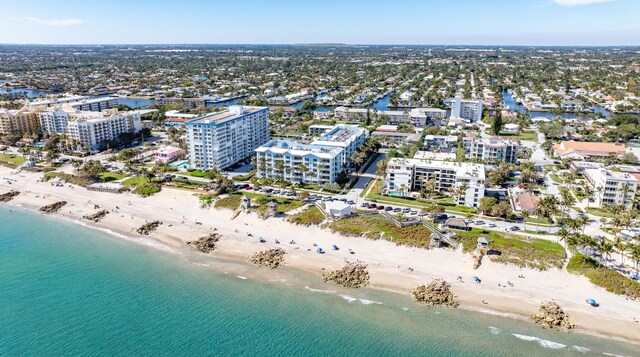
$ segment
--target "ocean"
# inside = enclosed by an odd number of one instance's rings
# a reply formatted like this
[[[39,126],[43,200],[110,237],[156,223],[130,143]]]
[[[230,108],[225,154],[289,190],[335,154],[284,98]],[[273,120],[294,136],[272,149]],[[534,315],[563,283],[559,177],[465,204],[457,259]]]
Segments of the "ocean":
[[[455,309],[431,308],[414,303],[408,296],[369,289],[354,290],[342,289],[310,276],[296,282],[259,280],[230,274],[188,261],[173,254],[66,221],[4,206],[0,210],[0,356],[299,356],[527,356],[640,355],[638,346],[583,334],[545,330],[530,323],[504,317]]]

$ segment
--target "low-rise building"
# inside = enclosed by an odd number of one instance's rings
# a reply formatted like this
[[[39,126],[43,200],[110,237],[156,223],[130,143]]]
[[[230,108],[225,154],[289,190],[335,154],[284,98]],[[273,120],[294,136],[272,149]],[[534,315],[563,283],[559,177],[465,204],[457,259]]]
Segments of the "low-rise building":
[[[517,142],[495,136],[486,138],[470,136],[463,138],[463,146],[465,150],[467,158],[474,159],[478,159],[492,162],[503,161],[510,163],[517,163],[517,155],[519,146]]]
[[[449,135],[425,135],[423,140],[424,144],[424,148],[431,150],[437,149],[442,150],[455,148],[457,146],[458,138],[457,136]]]
[[[308,131],[309,135],[314,136],[319,136],[324,134],[328,132],[335,127],[332,125],[313,125],[309,126]]]
[[[47,108],[58,108],[63,107],[78,111],[103,111],[109,109],[116,108],[119,103],[119,98],[115,96],[104,96],[92,98],[85,96],[68,96],[64,97],[35,101],[26,104],[25,108],[32,110],[43,110]]]
[[[585,169],[583,172],[585,179],[590,183],[594,190],[595,196],[595,204],[598,208],[604,205],[623,205],[627,206],[632,204],[638,187],[638,180],[633,175],[629,173],[613,171],[603,168],[597,169]]]
[[[417,127],[423,127],[427,124],[428,120],[444,120],[446,111],[438,108],[416,108],[406,111],[378,111],[374,109],[339,107],[335,109],[334,113],[336,117],[348,120],[363,121],[368,117],[373,120],[376,117],[384,120],[386,124],[390,124],[409,123]]]
[[[176,147],[168,146],[158,150],[154,152],[154,159],[166,162],[170,162],[186,154],[183,149]]]
[[[624,144],[612,143],[588,142],[579,142],[571,140],[572,141],[564,141],[559,144],[553,144],[552,149],[554,156],[562,159],[567,158],[583,160],[590,158],[605,158],[611,156],[620,157],[626,153],[626,147]]]
[[[418,192],[424,190],[433,184],[433,192],[453,193],[457,204],[464,205],[468,207],[479,207],[480,199],[484,197],[485,183],[485,170],[483,165],[470,163],[397,158],[391,158],[387,164],[387,173],[385,181],[385,188],[388,194],[395,195],[405,195],[409,192]]]
[[[371,133],[371,136],[378,138],[383,146],[392,146],[405,143],[409,144],[414,143],[419,141],[421,137],[421,134],[413,132],[399,132],[397,125],[383,125],[375,129],[375,131]]]

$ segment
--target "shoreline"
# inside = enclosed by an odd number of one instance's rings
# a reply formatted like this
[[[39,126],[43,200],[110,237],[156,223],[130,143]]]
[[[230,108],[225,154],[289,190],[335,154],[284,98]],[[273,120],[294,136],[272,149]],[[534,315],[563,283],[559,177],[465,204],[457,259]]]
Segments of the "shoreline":
[[[76,186],[55,187],[46,182],[37,182],[39,174],[26,172],[10,176],[10,169],[0,166],[0,177],[10,177],[19,181],[11,185],[0,181],[0,193],[14,189],[20,191],[21,195],[4,205],[35,212],[42,205],[62,200],[69,201],[58,213],[46,215],[90,228],[100,230],[116,238],[167,252],[194,264],[206,265],[218,271],[223,267],[255,280],[272,280],[274,276],[287,275],[296,279],[289,281],[296,287],[305,288],[304,280],[299,275],[309,274],[318,277],[325,271],[341,267],[348,260],[358,260],[368,265],[371,278],[370,288],[407,296],[414,287],[436,278],[443,278],[450,282],[463,310],[503,316],[531,322],[529,316],[536,312],[541,302],[554,299],[568,312],[578,327],[570,332],[584,333],[634,344],[640,344],[640,324],[632,322],[633,312],[640,316],[640,305],[621,296],[611,294],[592,285],[586,279],[558,270],[540,272],[515,266],[494,263],[487,259],[479,270],[471,270],[471,256],[458,251],[444,250],[429,250],[394,245],[388,241],[346,237],[331,233],[316,226],[298,226],[285,222],[283,218],[260,219],[254,214],[243,213],[233,221],[229,219],[232,211],[212,208],[201,209],[193,193],[166,188],[157,195],[147,199],[129,194],[115,194],[91,192]],[[274,247],[284,248],[287,253],[285,271],[258,269],[248,262],[248,258],[257,251]],[[222,236],[215,251],[209,255],[196,252],[184,243],[212,232],[215,228]],[[140,236],[132,230],[155,218],[165,223],[149,236]],[[94,204],[111,211],[100,223],[94,223],[81,219],[84,214],[95,212]],[[311,243],[328,248],[334,243],[341,247],[341,251],[330,251],[323,255],[315,254]],[[581,294],[595,297],[604,306],[596,310],[585,304]],[[508,288],[497,287],[498,283],[511,279],[516,286]],[[471,275],[482,276],[482,284],[471,283]],[[332,290],[332,285],[328,282],[326,286],[310,286],[315,289]],[[268,243],[260,243],[256,240],[261,233]],[[297,242],[295,246],[286,244],[291,238]],[[464,276],[465,283],[457,281],[456,276]],[[349,255],[346,248],[353,249],[357,254]],[[278,245],[273,242],[275,237],[284,243]],[[523,273],[527,279],[517,279]],[[414,270],[409,271],[407,261]],[[481,304],[484,299],[490,304]]]

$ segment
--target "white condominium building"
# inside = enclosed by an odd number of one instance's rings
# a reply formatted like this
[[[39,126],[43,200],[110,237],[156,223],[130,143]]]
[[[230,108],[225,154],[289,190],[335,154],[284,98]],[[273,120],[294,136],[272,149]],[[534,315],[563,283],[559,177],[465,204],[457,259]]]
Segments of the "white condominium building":
[[[638,186],[638,181],[634,176],[628,173],[612,171],[604,168],[597,168],[595,169],[587,169],[583,170],[583,175],[592,186],[595,193],[595,202],[598,207],[605,205],[623,205],[627,206],[632,204],[635,197]]]
[[[297,183],[301,182],[322,185],[335,181],[338,174],[344,169],[342,165],[344,152],[341,148],[325,146],[309,145],[286,141],[273,140],[256,149],[257,177],[279,179]]]
[[[364,144],[367,138],[368,134],[366,129],[354,126],[338,125],[318,138],[318,139],[312,142],[312,145],[334,147],[340,148],[344,150],[344,155],[342,164],[346,167],[349,166],[349,161],[352,155],[360,145]]]
[[[482,120],[483,101],[474,100],[463,100],[461,97],[457,96],[451,100],[451,112],[450,116],[456,118],[460,118],[468,120],[472,122],[478,122]]]
[[[311,144],[303,144],[278,140],[274,140],[256,149],[257,176],[263,178],[282,179],[293,182],[306,182],[321,185],[335,181],[338,174],[347,169],[351,155],[357,148],[365,142],[367,135],[367,131],[361,128],[349,126],[336,126]]]
[[[230,106],[226,111],[211,113],[186,122],[190,167],[203,170],[216,169],[224,169],[248,157],[253,155],[255,149],[269,141],[268,108],[264,107],[238,106]]]
[[[487,138],[483,138],[472,136],[463,138],[463,146],[466,152],[466,157],[472,159],[479,159],[493,162],[500,161],[504,161],[510,163],[516,163],[519,145],[516,141],[501,138],[496,136]]]
[[[90,151],[95,152],[100,150],[102,145],[107,141],[113,141],[119,139],[120,134],[129,133],[133,134],[138,132],[142,129],[140,115],[135,111],[118,113],[116,109],[102,112],[76,112],[68,123],[67,128],[67,135],[76,141]]]
[[[430,186],[429,181],[433,182],[433,192],[453,193],[457,204],[464,205],[468,207],[478,207],[485,190],[485,170],[483,165],[478,164],[457,162],[398,158],[393,158],[388,161],[385,185],[388,194],[406,194],[410,192],[419,192]],[[465,192],[456,192],[460,190]]]
[[[53,107],[60,107],[62,106],[71,108],[78,111],[101,111],[117,107],[119,103],[119,98],[115,96],[105,96],[92,98],[85,96],[68,96],[66,97],[35,101],[26,104],[25,107],[29,109],[41,109]]]
[[[70,117],[70,113],[61,109],[54,110],[50,109],[38,113],[41,128],[44,133],[55,133],[62,134],[66,133],[68,123]]]
[[[424,127],[429,119],[434,120],[441,120],[445,118],[446,111],[438,108],[415,108],[408,111],[378,111],[374,109],[359,108],[337,107],[334,112],[337,117],[344,119],[348,119],[362,121],[369,115],[372,120],[377,116],[379,118],[384,119],[385,123],[389,124],[410,123],[417,127]]]

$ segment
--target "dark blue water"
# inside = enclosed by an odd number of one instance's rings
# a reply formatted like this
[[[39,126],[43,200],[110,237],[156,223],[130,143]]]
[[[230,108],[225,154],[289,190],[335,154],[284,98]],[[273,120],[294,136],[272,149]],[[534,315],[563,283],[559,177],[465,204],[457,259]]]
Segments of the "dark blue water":
[[[34,89],[22,88],[12,88],[11,91],[16,92],[25,92],[27,98],[36,98],[43,97],[47,95],[47,92],[45,91],[38,90]],[[0,87],[0,92],[7,92],[8,90],[9,89]]]
[[[564,112],[559,114],[555,114],[550,112],[538,111],[531,111],[529,114],[529,118],[543,117],[553,119],[559,116],[566,119],[572,119],[581,117],[586,116],[586,114],[578,113]],[[526,108],[522,105],[517,103],[515,99],[513,99],[511,95],[508,91],[503,91],[504,104],[512,111],[522,113],[526,113]],[[602,114],[605,118],[609,118],[611,116],[611,112],[600,106],[594,106],[594,112]]]

